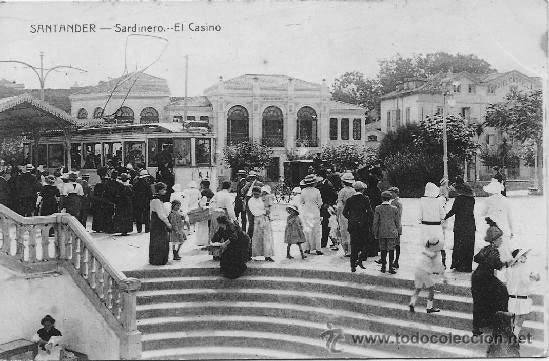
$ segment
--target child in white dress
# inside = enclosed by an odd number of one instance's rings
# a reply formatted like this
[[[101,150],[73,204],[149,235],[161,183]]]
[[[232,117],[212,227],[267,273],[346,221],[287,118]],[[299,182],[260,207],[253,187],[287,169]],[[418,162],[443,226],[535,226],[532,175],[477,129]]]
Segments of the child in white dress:
[[[531,311],[532,301],[529,297],[534,282],[540,280],[540,275],[536,273],[530,272],[527,262],[527,256],[530,250],[528,249],[517,249],[512,252],[513,259],[508,270],[507,289],[509,294],[508,311],[515,314],[515,323],[513,332],[518,337],[525,318]]]

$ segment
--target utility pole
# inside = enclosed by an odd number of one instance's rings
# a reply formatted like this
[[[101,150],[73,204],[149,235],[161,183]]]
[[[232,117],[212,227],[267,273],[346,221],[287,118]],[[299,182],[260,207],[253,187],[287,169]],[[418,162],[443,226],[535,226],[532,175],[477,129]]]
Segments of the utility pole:
[[[40,94],[40,98],[43,102],[45,99],[45,82],[47,78],[51,71],[62,68],[78,70],[78,71],[87,72],[86,70],[68,65],[58,65],[51,68],[44,68],[44,52],[40,52],[40,57],[41,63],[40,67],[36,67],[25,62],[18,60],[0,60],[0,63],[16,63],[21,64],[29,68],[34,71],[37,76],[40,83],[40,87],[41,89]],[[45,69],[46,73],[44,74]]]
[[[188,110],[187,111],[188,98],[187,100],[188,94],[188,55],[185,55],[185,86],[184,105],[184,109],[183,124],[186,124],[187,120],[187,116]]]

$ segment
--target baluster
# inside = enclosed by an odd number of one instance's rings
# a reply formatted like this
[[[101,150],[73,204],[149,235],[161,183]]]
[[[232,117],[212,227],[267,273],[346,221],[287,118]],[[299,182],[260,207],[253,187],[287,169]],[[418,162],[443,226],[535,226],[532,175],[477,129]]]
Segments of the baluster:
[[[66,230],[65,234],[66,246],[66,259],[70,260],[72,262],[74,258],[73,250],[74,244],[74,236],[72,232],[71,233],[67,226],[65,229]]]
[[[98,268],[96,277],[97,281],[97,285],[96,287],[97,293],[101,301],[104,302],[105,297],[104,288],[104,272],[105,274],[103,267],[100,263],[96,263],[98,264]]]
[[[110,275],[106,272],[104,272],[105,278],[105,287],[106,291],[105,304],[106,305],[108,309],[112,309],[112,279]]]
[[[118,319],[120,319],[121,315],[121,292],[118,286],[119,285],[117,285],[113,287],[113,305],[112,312],[114,316]]]
[[[82,245],[81,260],[80,265],[81,273],[84,279],[88,280],[88,256],[89,252],[87,248],[83,243],[81,240]]]
[[[50,228],[48,225],[44,225],[46,226],[41,227],[41,235],[42,243],[41,241],[42,255],[42,260],[48,260],[54,258],[50,253],[49,227]]]
[[[1,218],[3,219],[2,226],[3,239],[2,250],[5,254],[11,255],[11,245],[12,241],[10,229],[10,224],[6,218]]]
[[[60,259],[67,259],[67,233],[63,224],[58,222],[55,226],[55,240],[54,238],[56,255]]]
[[[91,258],[88,266],[90,267],[90,271],[88,275],[88,282],[91,288],[96,291],[96,295],[97,294],[96,287],[96,272],[97,262],[95,258],[95,257],[88,252],[88,254],[90,258]]]
[[[75,254],[73,258],[73,263],[74,267],[78,270],[80,270],[81,258],[81,243],[82,243],[80,238],[76,236],[75,239],[75,244],[76,242],[75,249]]]
[[[16,240],[15,255],[16,257],[22,259],[20,260],[24,260],[25,247],[24,242],[24,230],[23,226],[16,223],[15,225],[16,229],[16,237],[15,242]]]

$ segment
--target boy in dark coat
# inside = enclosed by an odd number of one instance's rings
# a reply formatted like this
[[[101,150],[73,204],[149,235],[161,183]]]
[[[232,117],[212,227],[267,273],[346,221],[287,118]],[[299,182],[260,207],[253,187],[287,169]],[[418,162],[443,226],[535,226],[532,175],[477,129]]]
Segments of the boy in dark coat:
[[[385,191],[381,195],[383,203],[375,208],[373,223],[373,232],[375,239],[379,240],[379,248],[381,252],[381,263],[382,265],[381,272],[386,273],[387,253],[389,253],[389,273],[394,274],[396,273],[393,263],[394,261],[394,251],[396,240],[401,232],[400,219],[398,209],[390,203],[393,195],[389,192]]]
[[[366,189],[366,185],[360,181],[356,181],[353,185],[357,193],[349,198],[346,202],[342,213],[344,217],[348,219],[348,229],[350,236],[351,254],[350,263],[352,272],[356,272],[356,267],[357,265],[363,269],[365,268],[362,264],[362,260],[366,258],[365,256],[359,257],[359,253],[364,252],[367,245],[366,242],[370,229],[372,214],[369,198],[364,193]]]

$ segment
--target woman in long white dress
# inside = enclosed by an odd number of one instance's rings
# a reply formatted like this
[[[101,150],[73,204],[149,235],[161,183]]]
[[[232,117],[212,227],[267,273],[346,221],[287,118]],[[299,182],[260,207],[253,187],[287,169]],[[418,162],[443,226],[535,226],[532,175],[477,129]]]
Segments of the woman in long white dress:
[[[506,262],[511,261],[513,258],[511,254],[512,249],[519,248],[511,244],[514,233],[514,222],[512,212],[507,198],[500,193],[505,187],[495,179],[492,179],[490,183],[482,188],[483,190],[491,195],[486,200],[481,215],[484,217],[489,217],[496,223],[503,233],[501,246],[498,249],[501,261]],[[497,271],[498,278],[505,282],[506,276],[506,270]]]
[[[206,204],[206,200],[201,200],[203,198],[196,182],[192,181],[188,185],[187,189],[183,190],[184,199],[183,203],[187,213],[192,210],[194,210]],[[198,246],[204,246],[208,245],[208,228],[207,221],[203,222],[199,222],[194,225],[195,233],[195,244]]]
[[[350,173],[346,173],[342,175],[341,180],[344,186],[339,192],[338,195],[337,207],[336,210],[338,218],[339,228],[341,236],[341,243],[342,247],[345,257],[350,257],[350,235],[348,231],[348,223],[347,218],[344,217],[342,213],[345,206],[347,200],[356,193],[355,189],[353,187],[354,181],[354,176]]]
[[[267,204],[262,196],[262,189],[258,187],[254,187],[252,190],[252,197],[248,202],[248,208],[254,217],[254,231],[252,239],[252,257],[263,256],[266,261],[275,262],[272,258],[274,254],[274,245],[270,217],[270,206],[268,202]],[[267,190],[265,187],[263,190]]]
[[[322,205],[322,199],[320,191],[315,187],[317,180],[315,175],[310,174],[303,179],[300,184],[303,187],[300,200],[301,204],[300,211],[302,213],[303,225],[303,229],[306,240],[306,253],[309,253],[315,250],[317,255],[322,255],[321,248],[321,224],[320,209]]]

